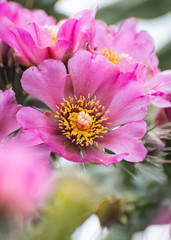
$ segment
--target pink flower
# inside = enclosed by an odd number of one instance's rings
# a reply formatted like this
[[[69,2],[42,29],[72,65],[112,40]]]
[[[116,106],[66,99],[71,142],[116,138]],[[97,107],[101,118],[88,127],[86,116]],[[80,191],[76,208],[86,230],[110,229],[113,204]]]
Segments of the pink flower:
[[[154,44],[152,39],[148,33],[144,31],[137,32],[137,22],[135,18],[130,18],[122,22],[118,32],[113,24],[109,28],[103,21],[96,21],[96,31],[93,44],[91,46],[90,51],[93,51],[93,49],[97,52],[107,57],[110,61],[119,66],[121,72],[131,72],[133,68],[136,69],[137,78],[143,85],[145,90],[149,95],[151,99],[151,103],[157,106],[162,107],[167,107],[169,103],[163,98],[166,94],[171,93],[171,71],[160,72],[158,68],[158,60],[154,52]]]
[[[56,21],[55,20],[53,17],[49,16],[42,10],[32,10],[32,11],[23,7],[23,6],[17,3],[12,1],[0,0],[0,9],[1,9],[0,13],[0,17],[5,17],[12,21],[14,23],[22,26],[26,25],[26,21],[28,24],[30,21],[30,20],[38,22],[40,25],[44,25],[46,24],[48,25],[55,24]],[[25,18],[24,16],[25,14]]]
[[[0,38],[11,47],[15,50],[17,60],[22,64],[28,66],[32,65],[36,65],[45,60],[50,58],[59,59],[65,62],[72,54],[84,46],[92,37],[93,31],[93,27],[95,11],[84,11],[74,16],[73,18],[64,20],[55,25],[55,21],[52,17],[48,17],[43,11],[39,10],[30,11],[30,10],[22,8],[23,9],[18,10],[14,22],[8,17],[7,10],[0,18]],[[9,5],[7,6],[11,9],[11,2],[4,2]]]
[[[16,23],[17,21],[17,19],[18,11],[24,8],[19,4],[15,2],[8,2],[5,0],[0,0],[0,17],[6,17],[11,20],[11,21]]]
[[[147,152],[141,141],[146,131],[146,124],[141,120],[146,114],[147,107],[149,100],[149,96],[144,96],[144,92],[134,73],[120,73],[119,68],[115,66],[102,55],[93,55],[87,51],[82,50],[75,54],[68,62],[68,68],[69,74],[67,74],[66,67],[62,62],[55,60],[46,60],[37,67],[32,67],[25,71],[22,78],[22,84],[24,89],[30,94],[38,98],[45,103],[51,110],[44,113],[44,114],[30,107],[25,107],[20,110],[17,115],[18,120],[26,131],[36,130],[43,141],[52,151],[65,158],[71,161],[78,162],[84,162],[99,163],[107,166],[110,164],[115,163],[123,159],[134,162],[142,161],[145,157]],[[110,150],[114,154],[108,154],[106,149]]]
[[[20,128],[20,124],[17,122],[16,118],[16,114],[21,107],[18,105],[15,99],[15,94],[12,89],[9,89],[4,92],[0,90],[0,141],[14,131]]]
[[[38,205],[42,203],[49,194],[51,170],[52,170],[48,160],[50,152],[45,146],[28,147],[22,142],[14,138],[12,138],[4,143],[0,143],[0,209],[8,215],[22,215],[26,216],[32,213]]]

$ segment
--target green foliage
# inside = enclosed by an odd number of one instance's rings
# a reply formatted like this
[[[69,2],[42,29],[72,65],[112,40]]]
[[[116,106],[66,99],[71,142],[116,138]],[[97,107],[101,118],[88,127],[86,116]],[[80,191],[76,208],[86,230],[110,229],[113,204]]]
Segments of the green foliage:
[[[164,14],[170,11],[171,7],[170,0],[136,0],[138,1],[133,0],[125,1],[126,0],[122,0],[109,6],[101,9],[97,12],[97,18],[105,20],[108,24],[113,24],[117,22],[126,18],[134,16],[140,18],[154,18]]]
[[[167,43],[157,54],[157,55],[159,58],[159,62],[160,62],[159,66],[161,70],[170,69],[171,69],[171,41]]]

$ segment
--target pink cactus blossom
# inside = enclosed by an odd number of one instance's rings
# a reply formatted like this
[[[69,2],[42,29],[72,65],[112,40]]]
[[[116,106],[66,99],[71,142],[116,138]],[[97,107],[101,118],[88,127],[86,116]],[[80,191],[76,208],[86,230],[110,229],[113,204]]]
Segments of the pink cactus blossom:
[[[20,124],[18,123],[16,119],[16,115],[17,111],[21,108],[17,103],[15,98],[15,94],[12,89],[9,89],[4,92],[0,90],[0,141],[4,138],[6,137],[12,132],[20,128]]]
[[[76,15],[72,18],[63,20],[56,25],[53,17],[48,17],[43,11],[39,10],[30,11],[30,10],[23,8],[19,9],[16,14],[14,23],[8,16],[7,8],[10,11],[14,4],[10,2],[4,2],[7,7],[2,9],[2,13],[0,17],[0,38],[12,48],[15,50],[17,60],[22,64],[27,66],[36,65],[45,60],[50,58],[59,59],[65,62],[75,52],[84,46],[86,42],[90,41],[92,39],[94,22],[95,11],[91,11],[87,10],[80,13]]]
[[[142,161],[145,157],[147,152],[141,141],[146,131],[146,124],[142,120],[146,113],[149,97],[145,95],[141,85],[137,80],[134,72],[124,74],[120,72],[118,66],[115,66],[102,55],[93,55],[87,51],[81,50],[72,57],[68,63],[68,68],[69,74],[67,74],[66,67],[61,61],[55,60],[46,60],[37,67],[32,67],[25,71],[21,80],[24,89],[30,94],[38,98],[45,103],[51,110],[44,113],[30,107],[24,107],[17,113],[17,118],[25,131],[36,131],[45,144],[54,152],[63,157],[71,161],[78,162],[88,162],[108,165],[122,160],[123,159],[134,162]],[[109,149],[114,154],[109,154],[104,150]]]
[[[50,192],[50,178],[52,169],[48,160],[50,152],[45,146],[41,145],[33,147],[27,146],[22,142],[15,138],[11,138],[11,139],[0,144],[0,211],[10,216],[19,215],[27,216],[31,214],[39,204],[43,203],[46,198]]]
[[[171,106],[169,102],[165,100],[165,95],[171,92],[171,71],[167,71],[161,72],[158,68],[158,60],[154,52],[154,44],[152,39],[148,33],[144,31],[137,32],[137,21],[133,18],[129,18],[124,21],[117,32],[115,25],[112,25],[109,27],[102,21],[96,21],[96,30],[93,44],[88,49],[88,50],[97,52],[107,57],[110,61],[119,66],[121,72],[131,72],[132,68],[136,68],[138,80],[143,84],[145,90],[149,95],[151,99],[151,103],[159,107],[166,107]]]

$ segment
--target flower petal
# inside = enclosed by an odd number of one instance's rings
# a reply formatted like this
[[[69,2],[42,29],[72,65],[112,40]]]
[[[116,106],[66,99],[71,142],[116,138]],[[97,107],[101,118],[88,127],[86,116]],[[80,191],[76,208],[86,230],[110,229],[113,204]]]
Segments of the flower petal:
[[[69,61],[68,66],[70,75],[72,80],[74,91],[74,95],[76,95],[79,99],[80,95],[82,95],[86,97],[87,97],[89,93],[92,98],[96,91],[97,97],[96,95],[98,101],[98,96],[99,98],[103,98],[107,93],[109,89],[110,84],[110,88],[117,77],[119,73],[118,67],[115,66],[104,57],[105,56],[99,55],[93,55],[89,52],[85,51],[78,51]],[[102,95],[104,96],[99,96]]]
[[[18,105],[15,99],[15,94],[12,89],[10,89],[3,92],[0,89],[0,140],[1,140],[12,132],[20,128],[20,126],[16,119],[16,115],[17,111],[22,107]]]
[[[124,157],[124,159],[131,162],[136,162],[143,161],[147,153],[147,151],[142,142],[141,139],[144,135],[146,132],[146,123],[143,121],[139,121],[137,122],[132,122],[118,128],[104,135],[104,138],[98,141],[99,145],[117,154],[130,154]]]
[[[126,73],[128,74],[121,74],[116,83],[115,84],[115,88],[113,92],[113,99],[111,104],[109,107],[109,113],[106,114],[106,117],[108,117],[108,122],[110,122],[111,123],[110,128],[116,127],[116,126],[133,121],[137,121],[142,119],[146,114],[147,112],[147,108],[149,101],[149,97],[146,95],[144,95],[144,91],[142,85],[136,80],[136,76],[135,75],[131,73]]]
[[[36,67],[32,67],[25,71],[22,77],[21,82],[23,87],[25,91],[44,102],[47,105],[53,110],[55,111],[57,110],[55,106],[60,104],[59,103],[63,101],[65,84],[66,73],[66,69],[63,63],[57,60],[55,60],[49,59],[51,60],[46,60],[40,64],[38,68]]]
[[[0,38],[11,47],[16,51],[17,59],[19,60],[21,64],[30,66],[31,65],[35,65],[39,63],[48,58],[49,58],[48,48],[43,48],[39,46],[40,44],[44,43],[43,44],[47,45],[47,43],[45,40],[40,42],[40,36],[36,40],[36,36],[32,37],[30,33],[25,29],[20,27],[15,26],[11,21],[4,17],[3,16],[0,20]],[[47,30],[46,30],[42,28],[41,32],[39,27],[39,35],[42,34],[47,41]],[[36,41],[34,41],[33,37],[35,37]],[[35,44],[39,41],[39,45]],[[52,40],[49,44],[51,45]],[[37,28],[36,32],[37,30],[38,32],[38,26]]]
[[[170,102],[166,99],[162,98],[168,94],[171,94],[171,70],[165,70],[167,71],[160,72],[150,79],[145,83],[145,91],[150,95],[151,99],[151,103],[159,107],[169,107],[171,106]]]
[[[89,162],[93,164],[102,164],[106,166],[110,166],[108,165],[116,163],[122,160],[128,155],[127,153],[121,154],[109,154],[104,152],[104,151],[96,149],[97,148],[91,147],[84,147],[86,148],[82,148],[83,158],[85,162]]]
[[[17,117],[17,118],[19,122],[22,126],[25,131],[28,130],[30,131],[33,130],[33,135],[35,134],[35,130],[37,131],[38,135],[49,148],[50,150],[67,159],[76,162],[84,162],[84,161],[79,154],[79,149],[60,133],[57,123],[51,120],[44,115],[40,112],[32,108],[28,107],[24,107],[18,112]]]
[[[119,30],[117,34],[115,35],[112,47],[114,48],[112,49],[118,53],[116,54],[120,54],[125,53],[134,58],[135,60],[146,63],[152,53],[153,53],[154,49],[154,44],[152,39],[150,35],[149,37],[148,32],[142,31],[138,34],[136,30],[137,26],[137,22],[135,18],[129,18],[124,21],[121,25]]]

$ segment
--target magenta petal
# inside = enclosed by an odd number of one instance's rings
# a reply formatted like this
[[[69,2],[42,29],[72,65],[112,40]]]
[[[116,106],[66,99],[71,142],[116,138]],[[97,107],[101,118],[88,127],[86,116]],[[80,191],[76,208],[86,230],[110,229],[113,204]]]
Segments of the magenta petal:
[[[140,120],[145,116],[147,112],[147,107],[149,102],[149,98],[146,94],[144,97],[144,91],[141,84],[136,80],[136,76],[134,74],[128,73],[126,74],[121,74],[116,83],[115,84],[115,88],[113,92],[113,99],[111,104],[109,107],[109,113],[106,114],[111,125],[109,125],[110,128],[115,127],[119,125],[133,121],[136,121]]]
[[[125,53],[134,58],[135,60],[146,63],[152,53],[153,53],[154,49],[154,44],[152,39],[148,34],[147,32],[143,31],[139,33],[136,32],[137,24],[136,19],[132,18],[129,18],[122,23],[118,33],[115,35],[113,44],[112,46],[114,51],[116,51],[118,55],[119,54]]]
[[[159,107],[169,107],[171,106],[170,102],[166,99],[163,97],[171,93],[171,70],[165,70],[167,71],[160,72],[150,79],[145,83],[145,88],[146,92],[150,95],[151,99],[151,103]]]
[[[108,165],[116,163],[122,160],[128,155],[127,153],[121,154],[110,154],[106,153],[100,149],[99,150],[94,148],[95,147],[84,147],[86,148],[82,148],[83,157],[84,161],[89,162],[95,164],[102,164],[106,166],[110,166]]]
[[[42,131],[46,132],[57,132],[58,130],[58,124],[47,117],[39,111],[33,108],[29,107],[24,107],[18,111],[17,115],[17,119],[18,121],[22,126],[24,130],[37,130],[38,132]]]
[[[65,158],[70,161],[77,162],[85,162],[85,160],[80,156],[79,152],[79,148],[77,147],[69,141],[63,136],[60,134],[59,134],[40,132],[40,135],[44,142],[49,148],[52,151],[56,153],[60,156]]]
[[[119,73],[118,68],[116,67],[103,56],[101,55],[93,55],[89,52],[85,51],[79,51],[70,59],[68,65],[69,71],[72,81],[74,90],[74,94],[79,98],[80,95],[87,97],[89,93],[91,97],[97,91],[97,95],[101,94],[101,95],[106,94],[106,91],[103,92],[99,89],[98,91],[99,86],[101,88],[103,83],[103,89],[107,88],[106,90],[109,88],[108,84],[112,84],[110,83],[115,80],[115,79]],[[97,96],[96,97],[99,101],[98,96]]]
[[[19,122],[22,126],[25,131],[29,129],[29,135],[33,130],[33,136],[35,133],[35,129],[37,132],[37,134],[49,148],[50,150],[67,159],[76,162],[84,162],[84,161],[79,154],[79,149],[76,147],[62,135],[59,131],[58,124],[55,122],[46,117],[45,115],[38,111],[30,107],[24,107],[18,112],[17,117],[17,118]]]
[[[21,82],[23,87],[25,91],[44,102],[47,105],[53,110],[55,111],[58,109],[54,106],[59,105],[59,103],[63,101],[65,84],[66,73],[66,69],[63,63],[57,60],[55,60],[49,59],[51,60],[46,60],[40,64],[38,68],[36,67],[32,67],[25,71],[22,77]]]
[[[29,32],[23,28],[15,26],[13,23],[6,18],[1,18],[0,21],[0,38],[11,47],[16,51],[17,58],[18,58],[20,62],[24,65],[35,65],[50,57],[49,56],[48,50],[47,48],[43,48],[37,45],[33,38]],[[43,30],[42,32],[43,36],[45,34],[44,31],[46,30]]]
[[[3,92],[0,89],[0,140],[1,140],[12,132],[20,128],[20,126],[16,119],[16,114],[20,107],[17,103],[15,99],[15,94],[12,89],[10,89]]]
[[[125,156],[125,160],[132,162],[136,162],[143,161],[147,153],[147,151],[143,144],[141,140],[144,135],[146,132],[146,123],[143,121],[137,121],[139,122],[134,122],[126,124],[110,132],[105,134],[103,139],[102,139],[98,142],[100,146],[101,146],[117,154],[130,154],[127,156]]]

